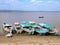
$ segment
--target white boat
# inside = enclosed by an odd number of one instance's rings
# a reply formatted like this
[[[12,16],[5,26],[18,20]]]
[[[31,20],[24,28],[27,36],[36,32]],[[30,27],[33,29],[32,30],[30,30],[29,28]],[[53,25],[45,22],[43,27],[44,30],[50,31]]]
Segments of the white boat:
[[[3,24],[3,28],[2,26],[3,31],[8,32],[10,32],[12,29],[12,25],[10,24]]]
[[[14,27],[17,32],[18,33],[22,33],[21,27],[19,22],[15,22],[14,25]]]

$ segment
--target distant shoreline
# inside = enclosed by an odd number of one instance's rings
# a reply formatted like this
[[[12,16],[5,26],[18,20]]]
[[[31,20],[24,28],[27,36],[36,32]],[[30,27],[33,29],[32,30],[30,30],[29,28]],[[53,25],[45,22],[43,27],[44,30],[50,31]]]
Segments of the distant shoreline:
[[[28,11],[16,10],[0,10],[0,12],[60,12],[60,11]]]

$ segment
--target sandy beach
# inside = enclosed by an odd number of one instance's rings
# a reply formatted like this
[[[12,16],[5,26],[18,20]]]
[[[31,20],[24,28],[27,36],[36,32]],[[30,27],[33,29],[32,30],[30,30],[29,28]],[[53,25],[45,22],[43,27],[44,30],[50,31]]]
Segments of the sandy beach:
[[[16,36],[11,37],[13,38],[8,38],[4,36],[0,36],[0,45],[60,45],[60,36],[45,36],[33,35],[18,35]]]

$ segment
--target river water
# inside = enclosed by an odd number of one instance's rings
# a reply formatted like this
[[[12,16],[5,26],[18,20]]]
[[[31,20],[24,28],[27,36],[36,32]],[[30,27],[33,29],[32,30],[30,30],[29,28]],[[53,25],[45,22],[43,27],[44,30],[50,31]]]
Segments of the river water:
[[[5,22],[11,24],[13,24],[15,22],[28,21],[34,21],[38,23],[42,23],[42,22],[54,25],[58,30],[60,34],[60,12],[46,12],[48,11],[44,12],[23,12],[25,11],[19,12],[20,11],[16,12],[17,11],[13,12],[14,11],[6,12],[8,11],[4,12],[0,12],[0,34],[2,34],[3,33],[2,28],[2,24]],[[44,18],[37,18],[40,16],[44,16]]]

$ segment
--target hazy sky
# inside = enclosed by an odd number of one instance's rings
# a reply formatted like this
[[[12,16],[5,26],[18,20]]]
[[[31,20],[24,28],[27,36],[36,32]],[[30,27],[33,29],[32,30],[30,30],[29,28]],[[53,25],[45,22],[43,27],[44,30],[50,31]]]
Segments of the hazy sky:
[[[26,11],[60,11],[60,0],[0,0],[0,10],[13,10]]]

